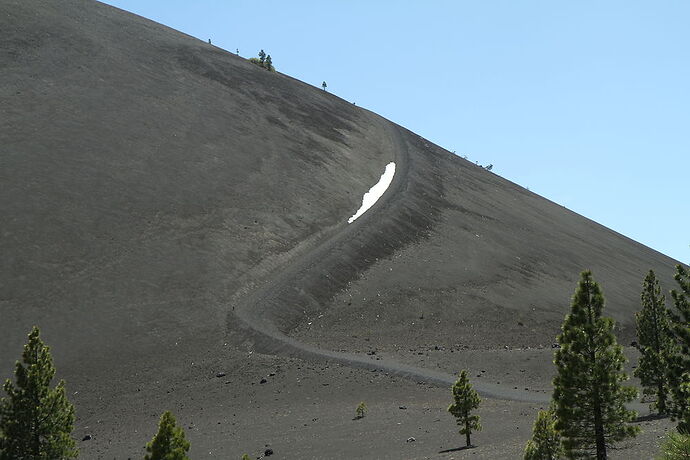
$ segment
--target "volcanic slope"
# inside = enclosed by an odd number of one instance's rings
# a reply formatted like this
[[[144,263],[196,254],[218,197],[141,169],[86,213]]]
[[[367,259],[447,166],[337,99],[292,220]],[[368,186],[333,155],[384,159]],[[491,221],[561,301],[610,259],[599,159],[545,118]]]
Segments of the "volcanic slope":
[[[448,438],[419,437],[417,454],[375,442],[398,415],[381,410],[387,419],[368,429],[344,427],[323,406],[347,410],[365,394],[393,404],[391,398],[409,398],[410,412],[429,417],[425,401],[443,398],[433,390],[402,381],[395,374],[445,386],[459,366],[481,362],[496,349],[550,345],[564,314],[579,271],[589,267],[602,284],[622,339],[631,340],[641,281],[649,267],[667,281],[676,262],[455,156],[408,131],[331,94],[281,74],[264,71],[240,57],[150,21],[92,1],[5,0],[0,6],[0,163],[2,232],[0,242],[0,376],[9,376],[31,324],[39,324],[77,406],[78,433],[93,434],[93,440],[80,445],[87,458],[138,455],[161,411],[171,407],[186,423],[196,456],[209,452],[212,458],[232,448],[257,449],[258,439],[277,438],[288,458],[315,458],[422,457]],[[394,181],[378,203],[352,224],[346,223],[391,160],[397,164]],[[485,393],[540,404],[548,391],[530,393],[478,383]],[[277,387],[262,392],[253,384],[272,373]],[[317,443],[305,427],[322,417]],[[547,387],[548,362],[534,371]],[[349,451],[319,452],[326,441]],[[428,348],[459,353],[428,358]],[[523,441],[512,431],[507,453]],[[338,393],[318,391],[319,383],[338,387]],[[366,371],[349,366],[381,370],[374,381]],[[493,402],[497,420],[505,417]]]

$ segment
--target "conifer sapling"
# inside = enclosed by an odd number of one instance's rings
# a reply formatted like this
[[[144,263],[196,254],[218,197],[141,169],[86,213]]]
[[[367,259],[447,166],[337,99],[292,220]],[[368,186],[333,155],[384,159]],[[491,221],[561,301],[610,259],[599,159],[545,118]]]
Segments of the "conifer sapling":
[[[539,411],[537,418],[533,426],[533,432],[532,439],[528,441],[525,447],[524,460],[556,460],[562,457],[563,451],[560,434],[555,428],[556,422],[556,418],[553,409]]]
[[[460,428],[459,433],[466,435],[466,445],[471,447],[471,440],[470,436],[473,431],[481,431],[480,416],[471,413],[473,410],[478,408],[481,402],[481,399],[468,380],[466,371],[462,370],[458,379],[452,387],[453,398],[454,402],[448,407],[448,411],[456,418],[456,423]]]
[[[145,456],[145,460],[190,460],[186,454],[190,448],[190,442],[185,439],[185,435],[181,427],[177,426],[175,418],[170,411],[166,411],[162,415],[160,419],[158,432],[146,446],[147,455]]]

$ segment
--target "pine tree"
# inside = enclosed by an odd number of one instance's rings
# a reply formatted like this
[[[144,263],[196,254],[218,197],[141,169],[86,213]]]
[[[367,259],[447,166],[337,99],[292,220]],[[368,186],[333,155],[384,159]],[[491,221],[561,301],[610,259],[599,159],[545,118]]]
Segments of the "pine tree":
[[[673,342],[671,334],[668,312],[665,306],[665,300],[654,272],[651,269],[645,278],[641,296],[642,310],[635,314],[639,347],[641,354],[639,364],[633,374],[640,379],[646,395],[656,395],[656,401],[651,407],[657,409],[659,414],[667,413],[667,401],[669,389],[667,370],[673,349]]]
[[[326,81],[323,81],[321,87],[322,85],[322,89],[325,91],[327,87],[327,85]]]
[[[690,434],[690,403],[688,396],[684,390],[690,382],[690,273],[680,265],[677,265],[674,278],[679,285],[680,291],[672,290],[671,294],[676,312],[670,312],[672,332],[676,346],[675,352],[671,358],[668,371],[669,383],[673,400],[670,412],[674,419],[681,419],[677,430],[684,434]]]
[[[259,52],[258,56],[259,56],[260,65],[263,67],[265,66],[266,54],[263,49]]]
[[[267,55],[265,61],[265,65],[266,69],[270,71],[274,71],[275,69],[272,64],[272,59],[270,55]]]
[[[146,445],[146,450],[149,454],[145,455],[145,460],[190,460],[186,454],[190,448],[190,442],[185,439],[185,435],[181,427],[176,426],[176,422],[175,418],[170,411],[166,411],[162,415],[160,419],[158,432],[150,442]]]
[[[557,367],[557,374],[555,378],[553,399],[556,409],[556,428],[561,434],[566,455],[570,457],[584,456],[596,454],[598,460],[607,459],[607,448],[628,437],[634,437],[640,429],[627,424],[637,416],[635,412],[626,409],[625,404],[632,401],[638,393],[634,388],[620,385],[628,378],[623,369],[625,359],[613,333],[613,319],[602,316],[604,298],[598,284],[593,280],[591,272],[585,271],[581,275],[578,287],[573,298],[570,314],[567,315],[562,326],[562,332],[557,338],[560,348],[556,350],[554,363]]]
[[[17,361],[15,370],[16,384],[7,379],[3,387],[7,395],[0,400],[0,460],[18,459],[45,460],[75,458],[78,453],[74,440],[70,437],[75,419],[74,407],[66,398],[65,382],[61,380],[53,390],[49,386],[55,374],[55,370],[49,348],[41,341],[39,329],[34,326],[28,337],[28,342],[24,347],[22,362]]]
[[[539,411],[537,418],[533,426],[533,432],[532,439],[527,442],[524,455],[524,460],[556,460],[562,457],[563,451],[560,434],[555,427],[557,420],[552,409]]]
[[[458,379],[452,388],[454,403],[449,406],[448,410],[456,419],[457,425],[461,427],[459,431],[460,434],[465,434],[466,438],[466,445],[471,447],[471,440],[470,438],[472,431],[481,431],[480,417],[477,415],[472,415],[471,412],[479,407],[481,399],[468,380],[466,371],[462,370]]]
[[[657,459],[662,460],[687,460],[690,456],[690,435],[686,435],[675,432],[670,432],[661,447],[662,455]]]

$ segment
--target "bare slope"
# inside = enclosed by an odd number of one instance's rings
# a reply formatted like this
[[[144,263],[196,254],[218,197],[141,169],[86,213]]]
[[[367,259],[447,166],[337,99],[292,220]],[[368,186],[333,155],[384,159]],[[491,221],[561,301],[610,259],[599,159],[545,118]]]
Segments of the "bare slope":
[[[339,393],[322,396],[323,405],[359,399],[359,391],[376,396],[381,384],[417,403],[426,391],[381,375],[375,384],[365,372],[303,364],[285,355],[319,361],[321,349],[361,352],[375,348],[407,361],[432,345],[454,350],[549,344],[563,316],[579,270],[590,267],[608,295],[610,313],[620,321],[627,341],[643,274],[651,267],[668,280],[674,261],[456,157],[408,131],[332,95],[281,74],[265,72],[241,58],[157,24],[92,1],[6,0],[0,4],[0,211],[0,376],[9,376],[31,324],[39,324],[53,350],[61,375],[67,377],[77,407],[79,432],[94,433],[94,442],[81,445],[88,457],[138,455],[159,413],[169,407],[194,424],[188,429],[196,452],[226,452],[238,443],[235,433],[289,433],[295,417],[280,418],[279,412],[307,420],[314,389],[299,382],[307,374],[314,385],[338,383]],[[393,183],[382,199],[352,225],[346,223],[390,160],[398,165]],[[390,362],[385,371],[443,384],[450,374],[409,368]],[[270,370],[284,379],[280,387],[263,394],[252,385]],[[376,358],[329,354],[342,363],[378,367]],[[411,456],[398,450],[381,450],[377,457]],[[358,457],[356,450],[346,455],[315,453],[315,458]],[[424,360],[416,366],[437,367],[432,360]],[[335,421],[324,430],[343,429]],[[229,380],[214,377],[227,370]]]
[[[0,335],[0,350],[19,346],[28,327],[40,318],[47,336],[61,341],[55,352],[70,354],[69,361],[115,352],[128,360],[170,345],[183,336],[216,341],[223,335],[229,296],[249,281],[244,274],[271,255],[284,255],[311,237],[343,222],[392,156],[390,141],[380,119],[335,97],[284,76],[264,72],[240,58],[153,23],[90,1],[53,2],[13,1],[2,3],[1,108],[2,188],[2,292],[3,326],[12,330]],[[9,370],[10,356],[2,355],[2,370]]]

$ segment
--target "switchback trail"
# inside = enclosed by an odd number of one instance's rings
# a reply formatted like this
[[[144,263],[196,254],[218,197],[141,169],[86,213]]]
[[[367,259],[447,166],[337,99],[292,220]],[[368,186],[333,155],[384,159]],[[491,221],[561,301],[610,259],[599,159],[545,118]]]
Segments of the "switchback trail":
[[[343,253],[342,248],[359,234],[367,231],[367,224],[384,213],[396,211],[396,206],[402,204],[408,185],[410,161],[408,146],[398,126],[384,119],[380,119],[386,126],[392,140],[396,166],[396,173],[390,186],[374,206],[351,224],[341,225],[318,237],[288,261],[272,269],[265,284],[255,286],[247,293],[236,296],[233,309],[235,326],[239,323],[242,342],[250,342],[257,352],[278,354],[339,363],[346,366],[382,372],[392,376],[398,376],[420,383],[426,383],[442,387],[450,387],[457,378],[450,374],[404,364],[390,360],[344,352],[338,352],[320,348],[298,341],[282,332],[275,324],[274,317],[284,315],[285,309],[296,308],[289,299],[300,287],[306,276],[320,276],[327,271],[327,265],[340,259]],[[519,390],[498,384],[473,382],[474,387],[485,397],[499,399],[547,404],[551,398],[548,394]]]

